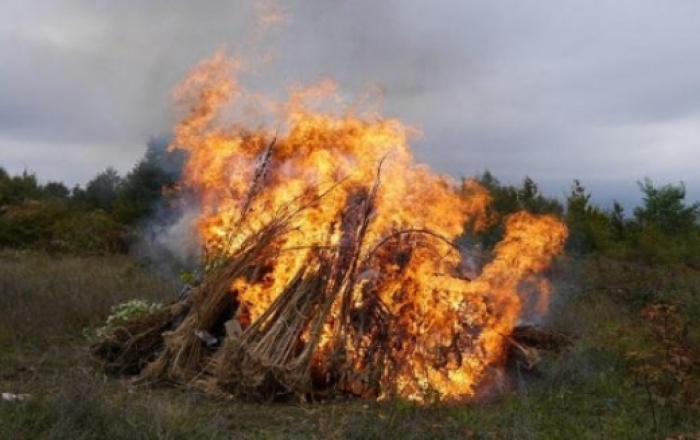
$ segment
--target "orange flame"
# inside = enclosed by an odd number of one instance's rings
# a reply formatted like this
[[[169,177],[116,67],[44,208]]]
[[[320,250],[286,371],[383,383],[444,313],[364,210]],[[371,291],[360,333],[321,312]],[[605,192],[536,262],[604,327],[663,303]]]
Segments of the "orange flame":
[[[487,378],[489,368],[502,362],[506,335],[510,334],[522,310],[523,300],[518,287],[549,265],[553,256],[561,251],[567,229],[554,217],[537,217],[519,212],[507,220],[505,237],[494,250],[494,257],[472,281],[457,275],[463,257],[452,247],[468,223],[477,230],[487,224],[486,208],[490,200],[487,191],[472,180],[456,182],[415,162],[407,143],[414,131],[399,121],[380,117],[375,111],[343,105],[335,83],[327,79],[309,88],[293,88],[287,101],[282,103],[245,91],[234,78],[241,64],[218,54],[195,69],[175,93],[184,114],[176,127],[173,147],[189,152],[183,183],[197,191],[203,208],[195,226],[206,248],[226,255],[283,209],[298,208],[312,198],[322,197],[322,203],[308,207],[295,218],[293,230],[285,236],[285,248],[294,250],[277,254],[265,282],[253,283],[243,279],[235,280],[232,290],[252,321],[267,309],[304,264],[311,250],[320,246],[345,246],[339,225],[346,221],[357,201],[379,181],[365,241],[359,251],[374,263],[360,275],[353,297],[357,307],[364,301],[363,287],[371,284],[395,322],[393,330],[397,336],[394,358],[402,361],[386,369],[386,379],[401,396],[421,400],[427,391],[434,391],[446,399],[470,398]],[[323,365],[330,350],[332,324],[327,322],[315,358],[316,365]],[[347,352],[363,351],[363,346],[348,342]],[[394,240],[391,248],[376,246],[388,240]],[[411,252],[402,257],[402,248],[411,245]],[[419,237],[410,231],[431,231]],[[421,240],[430,242],[430,246],[418,246]],[[235,225],[236,236],[229,236]]]

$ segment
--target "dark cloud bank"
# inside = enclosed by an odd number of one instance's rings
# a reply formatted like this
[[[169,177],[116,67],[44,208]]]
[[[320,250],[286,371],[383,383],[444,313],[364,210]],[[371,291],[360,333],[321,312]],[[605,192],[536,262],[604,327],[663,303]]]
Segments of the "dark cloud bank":
[[[640,197],[635,182],[647,175],[660,183],[686,181],[691,199],[700,199],[700,178],[695,171],[700,161],[700,33],[697,23],[700,6],[695,0],[661,2],[648,0],[495,2],[459,1],[294,1],[281,4],[288,22],[272,30],[262,46],[254,42],[255,27],[251,2],[214,0],[203,2],[176,0],[138,1],[10,0],[0,22],[0,163],[15,173],[27,167],[42,177],[79,184],[109,164],[126,172],[142,153],[148,136],[171,128],[170,95],[172,88],[197,61],[222,47],[248,53],[273,51],[278,61],[253,81],[269,90],[280,90],[289,82],[309,82],[326,75],[336,78],[347,93],[356,94],[373,85],[384,90],[386,113],[420,127],[425,135],[414,144],[417,157],[434,168],[457,176],[474,174],[488,169],[507,182],[517,182],[527,173],[551,195],[563,195],[574,177],[581,179],[603,205],[615,198],[632,203]]]

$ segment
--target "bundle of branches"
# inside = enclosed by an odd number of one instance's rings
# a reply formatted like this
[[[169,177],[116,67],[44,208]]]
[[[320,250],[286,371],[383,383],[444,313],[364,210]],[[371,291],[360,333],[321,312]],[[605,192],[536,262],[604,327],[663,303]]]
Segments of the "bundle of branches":
[[[201,377],[215,351],[202,344],[201,333],[222,335],[225,331],[224,324],[233,317],[233,313],[237,308],[235,292],[231,290],[233,281],[240,278],[251,279],[259,278],[266,261],[273,256],[281,238],[289,227],[289,218],[278,218],[247,238],[239,247],[235,254],[223,257],[212,264],[213,268],[200,286],[191,292],[189,300],[193,303],[187,315],[177,328],[164,334],[164,349],[158,358],[147,366],[143,372],[145,377],[156,380],[165,379],[188,384]]]
[[[514,328],[512,334],[507,337],[508,344],[507,359],[507,364],[511,366],[523,367],[528,371],[538,374],[536,367],[541,357],[541,352],[561,353],[572,345],[573,341],[572,337],[564,333],[532,325],[522,325]]]
[[[515,328],[511,336],[512,340],[519,344],[544,351],[549,351],[557,353],[563,351],[572,344],[572,337],[565,333],[532,325],[522,325]]]
[[[178,302],[137,319],[133,319],[113,329],[98,342],[90,348],[92,356],[97,362],[99,367],[104,371],[111,374],[138,374],[150,361],[154,360],[163,347],[163,333],[171,328],[177,321],[178,317],[186,313],[188,306],[186,302]]]

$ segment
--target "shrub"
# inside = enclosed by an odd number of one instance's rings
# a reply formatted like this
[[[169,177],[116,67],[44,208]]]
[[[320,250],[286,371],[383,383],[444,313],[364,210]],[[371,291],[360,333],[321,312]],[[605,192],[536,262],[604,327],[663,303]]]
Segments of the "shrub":
[[[95,331],[98,338],[103,338],[110,334],[117,328],[127,323],[151,314],[159,310],[164,306],[160,303],[153,303],[139,299],[135,299],[122,303],[112,307],[111,312],[104,325]]]

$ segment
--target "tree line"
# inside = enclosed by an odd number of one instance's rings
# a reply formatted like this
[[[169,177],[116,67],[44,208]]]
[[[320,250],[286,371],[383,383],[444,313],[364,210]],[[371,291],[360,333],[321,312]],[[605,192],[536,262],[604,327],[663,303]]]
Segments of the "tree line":
[[[148,144],[144,155],[124,177],[111,167],[99,173],[84,186],[67,187],[61,182],[39,183],[35,174],[28,172],[12,176],[0,166],[0,247],[43,249],[53,252],[96,254],[126,252],[137,238],[139,227],[159,210],[174,210],[175,192],[169,191],[179,180],[185,160],[183,152],[168,150],[166,138],[154,138]],[[510,214],[523,210],[537,214],[551,214],[563,220],[570,229],[566,247],[570,254],[601,253],[620,258],[698,264],[700,253],[700,203],[687,202],[684,183],[657,185],[648,178],[638,182],[642,201],[629,215],[618,201],[608,208],[592,204],[591,195],[579,180],[574,180],[569,193],[563,198],[549,197],[543,194],[535,181],[526,176],[519,185],[505,184],[487,170],[476,179],[489,190],[492,199],[489,209],[490,226],[469,239],[487,250],[495,245],[502,235],[505,218]]]
[[[504,185],[488,171],[477,178],[490,192],[493,200],[489,208],[492,220],[490,226],[478,236],[479,242],[488,249],[497,243],[503,232],[504,219],[510,214],[522,210],[537,214],[551,214],[563,220],[569,231],[566,247],[568,253],[576,255],[595,253],[626,259],[635,259],[653,262],[685,263],[700,266],[700,203],[686,201],[686,189],[683,183],[658,185],[647,177],[637,183],[641,193],[641,203],[628,215],[621,204],[616,201],[609,207],[600,207],[591,201],[592,196],[578,179],[573,180],[570,190],[563,200],[545,196],[533,180],[526,176],[520,185]]]
[[[174,186],[180,176],[184,162],[184,155],[178,151],[168,151],[166,138],[154,138],[148,144],[144,155],[129,173],[122,177],[114,168],[109,167],[98,174],[83,187],[79,185],[69,189],[64,183],[51,181],[41,185],[35,174],[26,171],[18,175],[11,176],[0,165],[0,247],[41,249],[53,252],[67,252],[81,254],[127,253],[130,244],[134,242],[141,223],[152,216],[157,209],[168,209],[169,203],[166,189]]]

